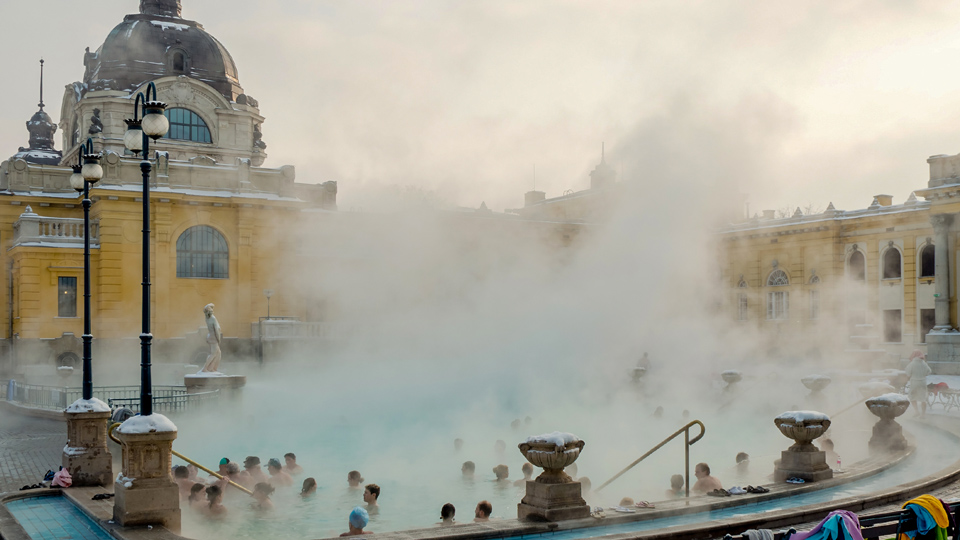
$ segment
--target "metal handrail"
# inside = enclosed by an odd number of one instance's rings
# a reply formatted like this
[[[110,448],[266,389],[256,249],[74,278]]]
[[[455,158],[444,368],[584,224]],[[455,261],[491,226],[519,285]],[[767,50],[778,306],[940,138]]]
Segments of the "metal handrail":
[[[201,464],[171,449],[171,453],[186,462],[193,465],[199,469],[217,478],[222,480],[224,479],[222,475],[207,468]],[[118,422],[114,422],[108,429],[108,434],[109,438],[122,447],[122,443],[113,433],[114,430],[122,424]],[[254,493],[247,488],[228,479],[229,484],[251,495]]]
[[[685,475],[686,497],[689,497],[690,490],[689,481],[689,447],[699,441],[705,435],[705,426],[700,420],[695,420],[690,422],[675,432],[611,478],[594,490],[598,492],[628,471],[682,433],[685,435]],[[695,425],[700,427],[700,433],[692,439],[689,436],[689,429]]]

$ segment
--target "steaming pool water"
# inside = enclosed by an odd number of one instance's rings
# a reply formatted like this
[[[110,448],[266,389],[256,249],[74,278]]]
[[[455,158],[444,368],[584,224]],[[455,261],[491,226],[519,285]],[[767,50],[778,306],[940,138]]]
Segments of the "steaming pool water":
[[[454,388],[409,397],[401,406],[387,407],[373,399],[372,405],[356,393],[354,407],[321,408],[317,411],[289,410],[282,402],[256,401],[259,392],[270,392],[270,388],[245,388],[244,403],[259,403],[257,407],[239,406],[232,412],[178,420],[180,434],[174,448],[203,463],[215,463],[223,456],[241,462],[246,455],[258,455],[263,463],[292,450],[305,471],[291,488],[278,489],[272,497],[277,508],[264,514],[252,511],[247,496],[236,492],[224,501],[231,513],[225,522],[208,522],[189,509],[183,510],[184,536],[196,538],[315,538],[336,536],[347,530],[347,515],[354,506],[361,505],[363,489],[347,487],[346,472],[359,469],[367,483],[377,483],[382,489],[379,514],[372,515],[368,531],[383,532],[428,527],[439,521],[440,506],[448,502],[455,504],[458,522],[470,522],[478,500],[490,500],[494,519],[514,518],[525,488],[513,485],[525,460],[515,446],[529,435],[556,430],[572,431],[587,442],[578,464],[579,476],[589,476],[596,487],[683,424],[679,407],[663,402],[666,412],[663,418],[652,418],[653,403],[640,403],[633,395],[545,408],[499,396],[477,401],[463,399]],[[726,486],[768,483],[773,461],[790,443],[773,427],[771,414],[750,402],[690,412],[708,426],[705,438],[691,448],[691,464],[706,460]],[[907,430],[917,437],[919,449],[907,462],[872,478],[824,491],[721,512],[748,513],[836,499],[876,490],[925,476],[953,462],[954,456],[937,456],[933,449],[948,447],[956,441],[939,430],[908,422]],[[639,500],[662,500],[671,475],[683,472],[682,443],[675,441],[588,501],[593,505],[614,506],[624,495]],[[875,418],[864,409],[835,424],[834,442],[848,465],[866,457],[866,441]],[[722,514],[715,512],[621,526],[641,530],[716,518]],[[301,481],[308,475],[317,479],[318,494],[305,500],[298,495]],[[746,474],[737,474],[733,458],[740,450],[751,454],[751,467]],[[510,484],[495,483],[491,469],[502,462],[510,467]],[[476,477],[469,481],[460,476],[461,464],[468,459],[476,463]],[[506,452],[498,455],[493,446],[496,439],[506,441]],[[464,447],[458,453],[452,446],[454,437],[464,438]],[[515,430],[510,421],[528,416],[532,418]]]

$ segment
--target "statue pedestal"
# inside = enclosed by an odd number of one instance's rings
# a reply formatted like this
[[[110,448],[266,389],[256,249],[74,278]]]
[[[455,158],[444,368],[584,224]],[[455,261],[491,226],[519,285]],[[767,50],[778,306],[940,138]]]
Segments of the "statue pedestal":
[[[526,495],[518,505],[518,518],[522,520],[551,521],[556,521],[585,518],[590,517],[590,508],[581,496],[581,482],[573,482],[558,484],[549,484],[532,481],[526,481]]]
[[[217,390],[221,390],[221,396],[229,396],[237,392],[246,385],[246,376],[238,375],[208,374],[193,374],[184,376],[184,384],[188,394],[193,394]]]
[[[90,400],[99,403],[103,407],[86,407],[87,411],[77,405],[84,400],[80,400],[65,411],[67,422],[67,442],[63,451],[62,466],[70,472],[74,486],[107,486],[112,480],[112,457],[107,446],[107,423],[111,415],[109,407],[98,400]]]
[[[902,432],[902,426],[894,420],[890,419],[882,419],[874,425],[872,432],[872,436],[868,444],[869,452],[899,452],[907,449],[908,443]]]
[[[171,478],[172,444],[177,436],[174,425],[162,415],[154,414],[148,417],[134,416],[115,431],[122,445],[122,471],[115,483],[114,521],[124,527],[140,525],[161,525],[174,532],[179,532],[181,517],[178,485]],[[160,425],[157,431],[147,432],[141,426],[152,419],[154,425]],[[126,433],[122,430],[132,422]]]
[[[826,455],[824,451],[800,452],[786,450],[781,453],[781,459],[779,465],[775,470],[774,478],[775,482],[783,482],[787,479],[793,477],[800,478],[807,482],[819,481],[833,478],[833,471],[826,462]]]

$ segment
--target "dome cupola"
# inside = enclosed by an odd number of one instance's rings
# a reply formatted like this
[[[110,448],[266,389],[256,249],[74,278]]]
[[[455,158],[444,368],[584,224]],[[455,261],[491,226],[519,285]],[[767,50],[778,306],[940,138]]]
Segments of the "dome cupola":
[[[44,111],[43,92],[43,68],[44,60],[40,59],[41,70],[40,81],[40,101],[38,105],[39,109],[26,124],[29,134],[29,144],[27,148],[21,147],[15,156],[32,163],[56,165],[60,162],[61,155],[59,151],[54,150],[54,136],[58,128],[49,115]]]
[[[216,89],[229,101],[234,102],[244,92],[239,83],[237,68],[231,55],[219,41],[207,32],[199,23],[181,18],[181,0],[140,0],[140,13],[125,16],[123,21],[112,30],[98,51],[85,54],[84,63],[86,68],[84,79],[86,91],[107,90],[132,91],[146,82],[168,76],[184,76],[200,80]]]

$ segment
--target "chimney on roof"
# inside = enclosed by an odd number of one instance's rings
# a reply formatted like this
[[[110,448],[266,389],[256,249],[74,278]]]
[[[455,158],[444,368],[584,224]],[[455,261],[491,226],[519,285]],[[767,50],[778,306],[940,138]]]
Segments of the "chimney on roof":
[[[880,206],[892,206],[893,195],[888,195],[882,194],[880,195],[876,195],[875,198]]]
[[[525,193],[525,197],[524,206],[528,207],[543,201],[545,200],[545,192],[533,190]]]

